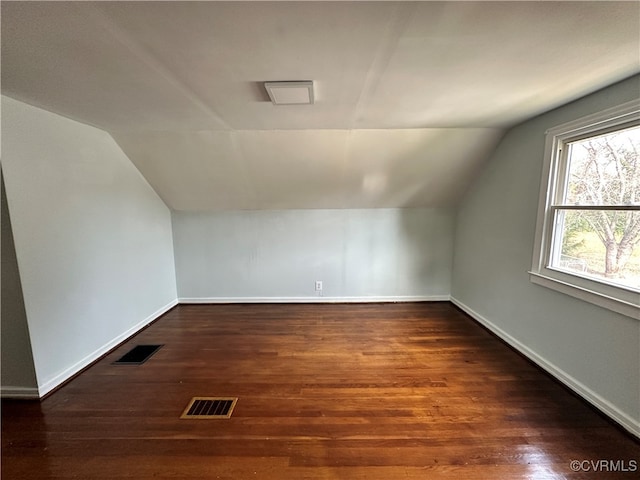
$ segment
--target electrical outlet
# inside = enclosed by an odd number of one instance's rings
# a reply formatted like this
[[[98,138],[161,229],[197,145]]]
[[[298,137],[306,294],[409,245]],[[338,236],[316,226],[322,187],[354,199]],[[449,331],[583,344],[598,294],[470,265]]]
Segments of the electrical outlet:
[[[315,290],[318,291],[322,291],[323,287],[323,282],[321,281],[316,281],[315,284]]]

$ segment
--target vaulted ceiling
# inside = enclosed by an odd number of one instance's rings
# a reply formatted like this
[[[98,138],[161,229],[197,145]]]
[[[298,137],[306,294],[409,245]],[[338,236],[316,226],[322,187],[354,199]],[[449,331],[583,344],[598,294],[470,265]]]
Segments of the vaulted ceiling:
[[[455,204],[509,126],[640,72],[640,2],[382,2],[2,2],[2,94],[108,131],[171,209],[179,210],[436,206]],[[273,106],[262,85],[273,80],[314,80],[316,101],[313,105]]]

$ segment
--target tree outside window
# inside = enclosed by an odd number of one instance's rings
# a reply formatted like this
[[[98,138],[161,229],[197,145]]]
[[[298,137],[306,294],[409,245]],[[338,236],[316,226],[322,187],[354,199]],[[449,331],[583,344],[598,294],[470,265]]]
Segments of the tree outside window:
[[[551,258],[551,266],[584,275],[599,277],[606,281],[640,290],[640,125],[565,144],[566,166],[564,181],[556,205],[556,238]]]

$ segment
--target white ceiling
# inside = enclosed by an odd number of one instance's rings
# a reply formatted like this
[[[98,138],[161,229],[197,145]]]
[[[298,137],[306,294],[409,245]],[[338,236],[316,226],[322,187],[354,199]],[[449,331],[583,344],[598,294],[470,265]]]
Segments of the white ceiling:
[[[388,207],[454,205],[508,126],[640,72],[640,2],[476,2],[2,2],[2,93],[108,131],[168,205],[177,210]],[[275,80],[315,80],[315,105],[273,106],[261,83]]]

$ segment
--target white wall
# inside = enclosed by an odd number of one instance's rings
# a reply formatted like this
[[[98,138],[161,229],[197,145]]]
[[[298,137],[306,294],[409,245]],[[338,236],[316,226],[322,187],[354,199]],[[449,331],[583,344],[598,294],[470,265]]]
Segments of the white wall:
[[[457,218],[452,291],[454,301],[634,433],[640,436],[640,319],[626,317],[531,283],[527,272],[531,266],[545,134],[548,128],[637,98],[640,91],[640,76],[626,81],[524,123],[507,133],[483,172],[460,204]]]
[[[170,212],[109,135],[99,130],[2,96],[2,161],[9,208],[39,391],[43,395],[174,304],[176,295]]]
[[[10,396],[20,398],[30,398],[38,396],[37,384],[21,285],[19,274],[4,185],[3,177],[1,183],[0,221],[1,231],[1,278],[0,327],[1,359],[0,363],[1,373],[2,396]]]
[[[453,231],[453,211],[449,209],[376,209],[372,210],[321,210],[243,211],[216,213],[195,213],[173,212],[173,222],[178,294],[181,300],[246,301],[291,301],[448,299],[450,289]],[[323,297],[319,298],[314,290],[315,280],[323,280]]]

